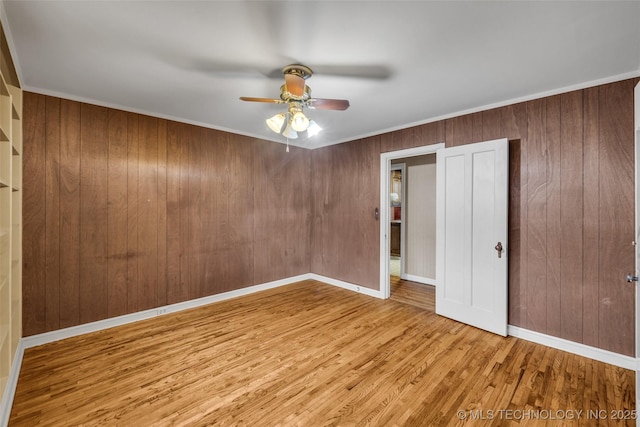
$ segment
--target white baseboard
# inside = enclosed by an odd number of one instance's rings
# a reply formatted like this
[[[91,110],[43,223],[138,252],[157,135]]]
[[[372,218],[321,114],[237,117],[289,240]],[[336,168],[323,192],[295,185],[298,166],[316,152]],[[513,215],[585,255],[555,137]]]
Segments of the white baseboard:
[[[0,405],[0,427],[6,427],[8,423],[25,349],[88,333],[94,332],[134,322],[205,305],[238,297],[310,279],[310,274],[301,275],[274,281],[227,292],[138,312],[76,326],[22,338],[19,343]]]
[[[510,325],[508,327],[508,335],[547,346],[553,348],[616,366],[635,371],[638,367],[636,358],[593,347],[579,343],[559,338],[533,331]]]
[[[7,426],[17,384],[19,374],[25,349],[83,334],[102,330],[162,315],[218,302],[306,280],[316,280],[331,285],[377,298],[384,299],[381,291],[312,273],[305,274],[223,293],[152,309],[59,330],[22,338],[19,343],[0,407],[0,426]],[[638,359],[540,333],[509,325],[508,330],[508,335],[526,340],[627,369],[636,371],[640,366]],[[412,275],[407,280],[417,281]]]
[[[425,284],[429,285],[436,286],[436,282],[435,279],[428,278],[420,276],[409,274],[403,274],[401,278],[401,279],[414,282]]]
[[[9,420],[16,389],[24,352],[23,340],[20,340],[18,344],[14,358],[2,398],[0,406],[0,426],[4,427],[8,425]]]
[[[27,337],[22,339],[25,349],[71,337],[87,333],[94,332],[170,313],[176,312],[222,301],[285,285],[286,285],[309,279],[309,274],[301,275],[279,280],[200,298],[129,314],[80,325]]]
[[[371,296],[381,298],[381,294],[379,291],[312,273],[308,273],[292,277],[218,294],[169,305],[111,318],[49,332],[22,338],[21,342],[22,348],[26,349],[72,337],[102,330],[166,314],[172,313],[234,298],[306,280],[316,280],[339,287]]]
[[[380,291],[343,281],[312,273],[309,274],[309,279],[315,280],[335,286],[345,289],[360,293],[381,299],[384,299]]]

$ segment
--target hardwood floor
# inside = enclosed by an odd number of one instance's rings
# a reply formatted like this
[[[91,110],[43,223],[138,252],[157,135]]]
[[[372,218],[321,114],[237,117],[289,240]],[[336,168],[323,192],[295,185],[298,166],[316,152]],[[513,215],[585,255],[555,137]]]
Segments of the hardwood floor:
[[[433,286],[404,280],[397,276],[390,276],[390,286],[391,290],[390,295],[390,299],[398,302],[415,306],[426,310],[435,311],[435,289]]]
[[[190,425],[301,426],[370,425],[381,426],[520,425],[636,425],[634,420],[612,420],[613,411],[635,410],[634,372],[601,363],[511,337],[503,338],[435,315],[433,311],[392,300],[380,300],[310,280],[252,295],[31,348],[25,352],[10,421],[11,426],[121,425],[125,426]],[[536,415],[546,417],[555,416],[553,421],[531,420]],[[594,422],[594,414],[608,417]],[[575,419],[558,421],[560,415]]]

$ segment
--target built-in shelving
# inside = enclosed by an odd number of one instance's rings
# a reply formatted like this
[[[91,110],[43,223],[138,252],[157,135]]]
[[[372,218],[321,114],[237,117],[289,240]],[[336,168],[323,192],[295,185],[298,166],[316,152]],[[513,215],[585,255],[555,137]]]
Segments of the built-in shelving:
[[[0,392],[5,393],[10,372],[22,333],[21,324],[22,286],[22,125],[21,121],[22,109],[22,92],[20,88],[7,84],[4,77],[0,72]]]

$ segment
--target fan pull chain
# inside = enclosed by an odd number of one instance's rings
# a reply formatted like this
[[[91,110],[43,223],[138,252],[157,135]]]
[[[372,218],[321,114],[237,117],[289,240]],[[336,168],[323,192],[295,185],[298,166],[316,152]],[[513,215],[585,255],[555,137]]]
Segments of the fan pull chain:
[[[289,138],[286,138],[287,142],[286,149],[287,154],[289,151]]]

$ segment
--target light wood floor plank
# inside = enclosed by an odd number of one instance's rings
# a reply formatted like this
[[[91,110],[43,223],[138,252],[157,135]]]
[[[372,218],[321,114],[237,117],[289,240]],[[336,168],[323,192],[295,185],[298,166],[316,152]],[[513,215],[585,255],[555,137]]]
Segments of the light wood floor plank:
[[[25,352],[10,421],[10,426],[128,425],[349,426],[558,425],[558,421],[545,421],[499,416],[500,410],[585,410],[581,422],[565,420],[563,425],[635,425],[634,421],[587,420],[587,410],[634,410],[635,373],[511,337],[503,338],[433,314],[433,287],[399,281],[392,286],[392,299],[383,301],[313,281],[307,281],[231,300],[31,348]],[[479,416],[495,410],[493,419],[460,420],[458,411]]]

